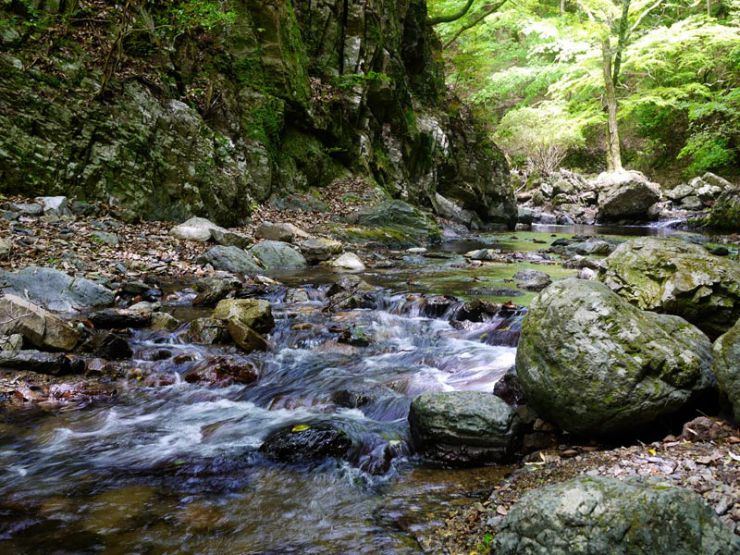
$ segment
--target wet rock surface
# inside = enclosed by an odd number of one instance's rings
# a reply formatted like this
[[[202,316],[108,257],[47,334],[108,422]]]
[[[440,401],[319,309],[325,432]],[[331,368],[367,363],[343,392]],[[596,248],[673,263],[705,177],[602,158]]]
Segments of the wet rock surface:
[[[293,463],[320,461],[327,458],[340,458],[346,455],[352,447],[352,442],[348,435],[343,431],[324,424],[297,424],[290,427],[274,432],[267,437],[259,450],[266,456],[278,462]]]
[[[489,393],[475,392],[451,392],[449,393],[428,393],[416,398],[413,402],[409,413],[409,423],[415,446],[425,456],[433,460],[453,465],[480,464],[505,461],[510,458],[518,439],[519,419],[515,411],[503,400]]]

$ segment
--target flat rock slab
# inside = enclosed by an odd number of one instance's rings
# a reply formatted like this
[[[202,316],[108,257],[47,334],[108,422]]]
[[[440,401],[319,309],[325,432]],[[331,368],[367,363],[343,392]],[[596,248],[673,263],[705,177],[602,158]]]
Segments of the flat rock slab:
[[[26,297],[32,301],[50,310],[60,312],[69,312],[112,305],[114,298],[114,293],[105,287],[85,278],[76,278],[56,269],[41,267],[31,266],[16,272],[0,271],[0,280],[6,284],[3,291],[17,294],[21,297]]]

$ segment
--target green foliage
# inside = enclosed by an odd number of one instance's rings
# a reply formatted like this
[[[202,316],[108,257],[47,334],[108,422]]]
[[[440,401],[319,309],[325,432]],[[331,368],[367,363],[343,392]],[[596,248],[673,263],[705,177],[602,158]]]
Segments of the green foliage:
[[[587,120],[578,120],[566,111],[564,105],[556,102],[544,102],[536,106],[523,106],[506,113],[499,126],[494,139],[520,164],[526,163],[543,175],[556,170],[571,148],[580,146],[584,143],[583,127]]]
[[[226,10],[226,2],[209,0],[185,0],[178,2],[172,2],[170,8],[165,12],[167,17],[168,23],[179,29],[185,30],[190,29],[201,28],[207,30],[211,30],[217,27],[230,25],[234,23],[236,19],[236,13],[232,10]]]
[[[604,116],[602,107],[603,81],[599,40],[619,21],[619,3],[611,0],[569,0],[565,13],[560,13],[560,2],[526,0],[509,4],[463,35],[444,53],[448,66],[449,83],[492,124],[502,126],[495,136],[516,163],[532,159],[521,150],[532,130],[516,121],[529,121],[549,139],[559,142],[571,154],[582,151],[583,139],[574,140],[574,136],[598,137],[598,142],[589,142],[589,152],[601,159]],[[625,159],[652,169],[661,165],[668,170],[680,165],[689,173],[736,168],[740,143],[740,107],[737,92],[740,88],[740,4],[735,0],[718,0],[711,18],[705,15],[705,5],[667,0],[641,19],[625,49],[617,93]],[[542,119],[554,103],[561,107],[562,137]],[[430,14],[448,13],[460,2],[453,0],[430,0]],[[654,4],[654,0],[633,0],[631,25],[637,23],[638,16]],[[436,26],[443,42],[460,29],[460,22]]]

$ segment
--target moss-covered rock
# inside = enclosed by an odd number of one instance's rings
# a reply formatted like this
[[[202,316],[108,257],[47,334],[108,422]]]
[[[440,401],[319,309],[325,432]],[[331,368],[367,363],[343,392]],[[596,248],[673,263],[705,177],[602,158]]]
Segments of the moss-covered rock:
[[[418,244],[426,242],[438,242],[441,238],[441,230],[435,221],[427,214],[405,202],[399,200],[385,201],[378,205],[366,207],[358,212],[353,218],[358,223],[369,228],[380,228],[397,232],[404,244]]]
[[[707,223],[710,227],[721,230],[733,232],[740,231],[740,188],[736,187],[728,187],[720,194],[710,212]]]
[[[135,13],[110,79],[105,75],[102,55],[117,37],[122,6],[90,5],[84,21],[95,19],[101,48],[93,47],[82,23],[71,17],[54,26],[60,15],[53,3],[41,3],[46,28],[27,33],[19,18],[7,17],[7,24],[20,26],[0,60],[0,193],[66,194],[83,199],[112,199],[143,218],[182,220],[197,213],[225,226],[242,222],[254,205],[273,195],[323,185],[351,173],[370,177],[393,195],[429,207],[437,191],[487,220],[512,224],[515,210],[506,161],[467,112],[445,90],[437,38],[427,22],[426,1],[354,0],[321,0],[313,2],[230,0],[221,6],[230,16],[204,33],[190,29],[170,37],[167,24],[147,31],[150,19],[166,21],[173,14],[171,3],[151,3]],[[14,7],[2,6],[0,19]]]
[[[720,520],[711,508],[694,492],[655,481],[635,479],[621,480],[613,478],[583,476],[569,481],[533,490],[521,498],[508,513],[496,533],[492,548],[497,555],[529,554],[534,555],[563,555],[577,553],[583,555],[669,553],[678,555],[705,554],[721,555],[740,552],[740,540]]]
[[[479,464],[502,461],[510,457],[518,439],[519,419],[514,409],[501,399],[489,393],[468,391],[464,392],[426,393],[414,399],[408,416],[412,436],[417,449],[427,457],[450,464]]]
[[[679,315],[695,325],[712,337],[716,337],[730,328],[740,317],[740,264],[729,258],[712,255],[703,247],[675,239],[646,238],[629,240],[619,246],[604,262],[599,279],[624,298],[641,309]]]
[[[639,427],[684,407],[696,393],[703,392],[715,386],[711,371],[711,344],[702,332],[679,317],[641,311],[600,283],[575,279],[568,279],[554,283],[533,300],[523,323],[516,361],[517,374],[531,406],[545,418],[574,433],[603,435],[635,432]]]
[[[730,403],[735,421],[740,423],[740,319],[730,330],[715,341],[713,348],[713,371],[718,383],[720,390]]]

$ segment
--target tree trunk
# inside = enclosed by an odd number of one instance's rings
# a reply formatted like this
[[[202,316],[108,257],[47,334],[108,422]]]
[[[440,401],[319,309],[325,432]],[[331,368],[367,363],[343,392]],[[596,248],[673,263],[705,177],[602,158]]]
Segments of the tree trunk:
[[[565,12],[566,0],[560,0],[560,15],[563,15]],[[710,0],[706,0],[708,1]]]
[[[607,133],[607,166],[609,171],[619,171],[623,169],[621,157],[619,134],[617,122],[617,111],[618,109],[614,79],[612,72],[612,53],[609,39],[605,38],[602,42],[602,51],[603,73],[605,88],[605,106],[608,118]]]

